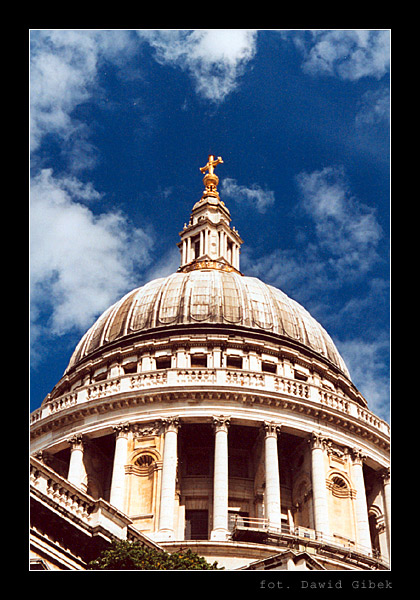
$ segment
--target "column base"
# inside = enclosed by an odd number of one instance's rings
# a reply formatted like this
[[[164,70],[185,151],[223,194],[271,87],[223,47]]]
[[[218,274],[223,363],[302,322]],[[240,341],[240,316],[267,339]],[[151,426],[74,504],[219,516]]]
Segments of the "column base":
[[[211,531],[210,539],[214,541],[223,541],[227,540],[230,536],[230,531],[227,529],[222,528],[218,529],[215,529]]]
[[[155,533],[154,538],[155,541],[171,541],[176,539],[174,531],[170,529],[162,529]]]

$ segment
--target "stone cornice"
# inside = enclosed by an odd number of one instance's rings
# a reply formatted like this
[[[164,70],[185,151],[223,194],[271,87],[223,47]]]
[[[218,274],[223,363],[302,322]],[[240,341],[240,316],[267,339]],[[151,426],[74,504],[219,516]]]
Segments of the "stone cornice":
[[[122,409],[130,410],[140,405],[158,406],[164,403],[170,405],[176,404],[182,417],[182,403],[187,409],[194,405],[201,406],[207,401],[213,404],[218,401],[232,403],[232,411],[236,403],[237,408],[246,407],[255,407],[256,409],[273,408],[279,411],[279,419],[282,411],[314,419],[328,427],[341,430],[365,440],[386,451],[389,449],[389,435],[370,422],[370,413],[366,411],[367,417],[363,419],[360,414],[346,414],[336,408],[305,398],[287,396],[282,393],[240,388],[217,388],[202,384],[198,390],[195,384],[190,389],[184,385],[182,389],[172,387],[147,389],[115,394],[104,398],[97,398],[74,405],[44,417],[34,419],[31,429],[31,437],[35,439],[49,432],[58,430],[91,415],[111,414]]]

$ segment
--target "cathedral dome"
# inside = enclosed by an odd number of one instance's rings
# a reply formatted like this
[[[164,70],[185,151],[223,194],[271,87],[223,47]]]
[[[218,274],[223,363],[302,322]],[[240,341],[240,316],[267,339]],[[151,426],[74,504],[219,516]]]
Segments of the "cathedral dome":
[[[36,508],[33,531],[37,552],[43,556],[49,544],[55,561],[63,530],[67,562],[69,544],[80,568],[80,547],[87,556],[108,537],[135,540],[171,552],[188,548],[230,569],[278,568],[280,557],[284,568],[297,568],[288,561],[292,554],[300,564],[311,557],[310,569],[386,569],[389,555],[389,426],[369,411],[366,400],[352,382],[344,362],[327,332],[303,307],[279,289],[240,272],[240,247],[243,242],[236,228],[230,226],[230,212],[219,197],[214,167],[224,161],[211,155],[204,168],[204,195],[193,207],[188,223],[179,234],[180,265],[176,273],[155,279],[129,292],[104,312],[79,341],[63,376],[31,418],[31,500]],[[299,546],[308,551],[293,554]]]
[[[200,325],[221,325],[273,334],[285,341],[289,340],[305,346],[312,352],[330,362],[349,378],[349,374],[345,364],[328,333],[303,307],[280,290],[253,277],[247,277],[232,271],[201,268],[187,272],[178,272],[164,278],[156,279],[130,292],[105,311],[81,339],[70,360],[67,372],[85,358],[113,343],[135,335],[144,334],[164,328]]]

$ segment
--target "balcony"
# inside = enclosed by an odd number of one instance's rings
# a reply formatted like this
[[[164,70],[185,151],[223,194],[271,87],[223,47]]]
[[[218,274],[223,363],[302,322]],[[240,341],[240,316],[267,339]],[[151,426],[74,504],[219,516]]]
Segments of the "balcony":
[[[327,536],[321,532],[300,526],[294,527],[284,524],[280,528],[272,527],[267,519],[259,519],[236,516],[232,525],[231,534],[233,541],[262,543],[303,550],[320,555],[338,557],[356,563],[370,566],[368,568],[389,569],[388,562],[376,552],[341,536]]]
[[[127,374],[82,386],[64,395],[47,401],[31,415],[31,425],[36,427],[40,421],[70,410],[88,410],[100,401],[105,400],[126,403],[137,397],[144,402],[152,402],[154,396],[187,391],[191,386],[192,392],[209,391],[224,392],[232,394],[242,402],[259,403],[316,416],[339,423],[341,415],[350,417],[352,422],[345,425],[350,431],[360,429],[360,425],[371,431],[370,435],[389,436],[389,425],[349,398],[326,390],[315,384],[264,372],[259,373],[237,369],[219,368],[175,368]]]

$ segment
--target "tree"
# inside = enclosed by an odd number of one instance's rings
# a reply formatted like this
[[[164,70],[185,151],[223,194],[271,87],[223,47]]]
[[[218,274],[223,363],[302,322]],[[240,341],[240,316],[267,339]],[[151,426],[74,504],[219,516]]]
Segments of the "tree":
[[[190,550],[176,552],[171,554],[167,552],[149,548],[144,546],[138,542],[132,542],[123,540],[112,542],[109,548],[101,552],[99,556],[88,564],[88,570],[188,570],[192,569],[197,570],[223,570],[225,567],[218,567],[216,562],[210,564],[202,557]]]

